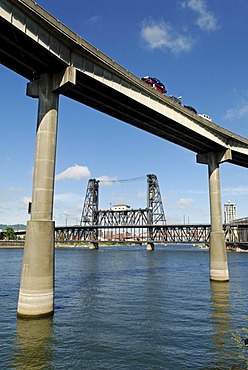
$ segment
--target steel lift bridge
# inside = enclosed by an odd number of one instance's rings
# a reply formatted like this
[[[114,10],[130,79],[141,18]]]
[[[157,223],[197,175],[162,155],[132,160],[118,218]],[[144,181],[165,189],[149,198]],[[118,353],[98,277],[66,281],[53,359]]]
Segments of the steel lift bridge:
[[[143,209],[129,209],[129,208],[118,210],[111,208],[107,210],[99,210],[99,180],[93,179],[89,180],[84,203],[79,227],[69,228],[64,228],[63,238],[60,231],[55,237],[57,241],[63,239],[69,240],[88,241],[92,250],[98,248],[99,241],[127,242],[136,243],[147,243],[147,249],[154,249],[154,242],[165,242],[165,236],[163,233],[163,228],[166,224],[166,220],[164,211],[157,176],[150,173],[147,177],[147,207]],[[70,235],[65,235],[65,231],[69,231]]]
[[[98,247],[98,240],[125,241],[137,242],[146,241],[147,243],[147,249],[154,249],[154,239],[156,239],[156,225],[161,232],[161,226],[165,225],[166,221],[159,187],[157,177],[153,174],[147,175],[147,193],[147,207],[143,209],[113,210],[115,209],[103,210],[99,210],[99,181],[95,179],[89,180],[88,186],[87,190],[80,223],[83,226],[98,226],[89,230],[89,239],[92,243],[92,247]]]
[[[98,249],[99,242],[104,242],[129,244],[146,244],[148,250],[154,250],[154,244],[168,244],[178,243],[201,244],[209,246],[211,226],[210,224],[187,224],[169,225],[167,224],[157,177],[152,173],[147,176],[147,207],[143,209],[131,209],[127,206],[123,207],[115,207],[105,210],[99,210],[99,184],[103,180],[89,179],[87,188],[80,221],[80,225],[66,226],[57,226],[55,229],[55,240],[57,244],[83,243],[87,243],[90,249]],[[238,246],[248,248],[247,236],[248,231],[247,220],[245,222],[241,222],[231,224],[223,225],[223,230],[225,235],[226,245],[230,250]],[[118,182],[138,181],[145,178],[141,177],[139,178],[124,180],[119,180]]]
[[[55,232],[55,239],[57,243],[80,242],[89,242],[89,249],[97,249],[100,242],[110,242],[140,244],[146,244],[148,250],[153,250],[156,243],[209,243],[210,229],[210,225],[167,225],[160,191],[157,176],[150,173],[147,177],[147,207],[143,209],[128,209],[130,208],[116,210],[114,207],[106,210],[99,210],[99,180],[93,179],[89,180],[79,226],[74,226],[56,227]]]

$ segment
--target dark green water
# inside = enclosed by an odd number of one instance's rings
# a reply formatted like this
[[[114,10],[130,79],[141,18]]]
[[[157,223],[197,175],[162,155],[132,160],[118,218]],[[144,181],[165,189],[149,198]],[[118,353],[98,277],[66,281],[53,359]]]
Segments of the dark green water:
[[[248,333],[242,332],[242,327],[248,327],[248,321],[245,317],[248,313],[247,285],[248,253],[228,253],[230,283],[209,283],[209,252],[192,246],[156,246],[155,251],[149,252],[143,247],[104,247],[95,252],[84,248],[76,248],[56,250],[55,314],[53,318],[38,320],[21,320],[16,318],[16,314],[23,250],[0,250],[1,269],[0,274],[0,369],[84,369],[88,370],[137,369],[230,369],[235,365],[245,366],[245,361],[248,357],[248,348],[238,344],[233,338],[234,333],[241,337],[248,337]]]

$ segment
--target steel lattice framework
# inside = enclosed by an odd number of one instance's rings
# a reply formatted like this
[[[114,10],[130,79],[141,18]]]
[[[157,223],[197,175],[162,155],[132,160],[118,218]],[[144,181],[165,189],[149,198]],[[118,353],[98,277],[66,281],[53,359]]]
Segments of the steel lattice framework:
[[[159,224],[161,225],[166,224],[165,215],[163,207],[162,200],[159,187],[157,178],[155,175],[151,174],[152,175],[147,175],[148,191],[148,195],[147,206],[149,211],[148,212],[148,223],[154,225]]]
[[[101,210],[98,213],[98,224],[99,226],[108,227],[132,227],[143,226],[148,225],[148,210],[146,209],[131,209],[133,210],[123,211]]]
[[[83,226],[89,225],[90,226],[99,224],[98,223],[98,212],[99,196],[98,198],[99,190],[99,181],[95,179],[90,179],[88,183],[88,186],[86,192],[85,201],[83,207],[81,218],[80,225]]]
[[[95,179],[89,180],[81,217],[80,226],[64,227],[56,227],[55,238],[56,242],[94,242],[103,241],[139,243],[146,243],[150,242],[157,243],[200,243],[209,244],[210,232],[211,228],[210,225],[167,225],[157,178],[154,174],[147,175],[147,208],[141,209],[114,210],[110,209],[106,210],[99,210],[99,181]],[[234,245],[247,244],[248,236],[248,225],[246,221],[241,223],[229,225],[223,225],[227,245]]]
[[[167,225],[157,178],[155,175],[147,175],[147,207],[143,209],[130,209],[118,211],[110,209],[106,210],[99,210],[99,181],[95,179],[89,180],[82,212],[80,223],[78,226],[65,226],[55,228],[55,241],[60,243],[89,242],[101,242],[136,243],[148,243],[148,242],[169,244],[176,243],[186,243],[195,244],[200,243],[209,244],[211,226],[209,224],[185,225]],[[226,244],[230,246],[248,246],[248,217],[231,222],[233,223],[222,226],[225,234]],[[17,235],[22,235],[26,233],[24,232],[16,232]]]
[[[55,241],[64,243],[69,242],[89,242],[96,239],[91,239],[94,234],[95,229],[97,229],[98,241],[112,241],[128,243],[147,243],[147,228],[140,225],[131,228],[123,226],[116,226],[111,228],[107,226],[74,226],[56,227],[55,232]],[[163,243],[168,244],[179,243],[181,244],[186,243],[195,244],[200,243],[209,244],[209,240],[211,227],[209,224],[202,225],[165,225],[164,226],[152,225],[153,231],[153,239],[154,243]],[[223,225],[225,236],[227,246],[248,246],[248,223],[244,224],[234,225]]]
[[[108,210],[99,210],[99,181],[95,179],[91,179],[89,180],[81,217],[80,225],[87,229],[87,236],[92,241],[98,241],[98,236],[102,239],[111,238],[116,239],[117,235],[121,236],[125,239],[132,236],[132,239],[140,240],[145,234],[148,241],[153,241],[154,237],[153,233],[155,232],[154,226],[158,226],[160,227],[166,225],[166,221],[158,181],[156,175],[152,174],[147,174],[147,184],[148,188],[147,193],[147,208],[143,209],[132,209],[116,210],[112,209]],[[99,229],[102,229],[100,233],[99,235]]]
[[[166,221],[159,187],[157,177],[153,174],[148,174],[147,179],[148,188],[147,195],[147,208],[143,209],[109,210],[99,210],[99,181],[95,179],[91,179],[89,180],[81,217],[80,226],[89,226],[91,227],[95,225],[99,228],[100,226],[112,228],[113,227],[125,227],[134,228],[138,226],[149,227],[152,225],[165,225]]]

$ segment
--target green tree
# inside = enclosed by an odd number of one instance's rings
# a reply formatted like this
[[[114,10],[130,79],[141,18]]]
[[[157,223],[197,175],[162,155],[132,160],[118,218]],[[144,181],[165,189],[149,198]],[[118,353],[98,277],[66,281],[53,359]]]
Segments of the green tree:
[[[6,240],[16,240],[17,238],[17,237],[15,233],[13,228],[9,227],[8,226],[3,234],[3,238]]]

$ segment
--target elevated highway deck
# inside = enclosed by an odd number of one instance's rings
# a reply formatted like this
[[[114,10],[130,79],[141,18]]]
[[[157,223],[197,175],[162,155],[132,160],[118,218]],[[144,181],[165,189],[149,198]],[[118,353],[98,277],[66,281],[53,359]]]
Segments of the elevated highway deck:
[[[48,73],[60,75],[61,84],[54,86],[54,91],[107,114],[143,130],[193,151],[198,154],[230,150],[228,161],[240,166],[248,167],[248,140],[198,116],[186,108],[175,103],[169,98],[160,94],[138,78],[87,42],[31,0],[0,0],[0,62],[4,65],[31,81],[38,79],[43,73]],[[32,96],[34,91],[29,89],[28,93]],[[68,74],[64,74],[67,67]]]

